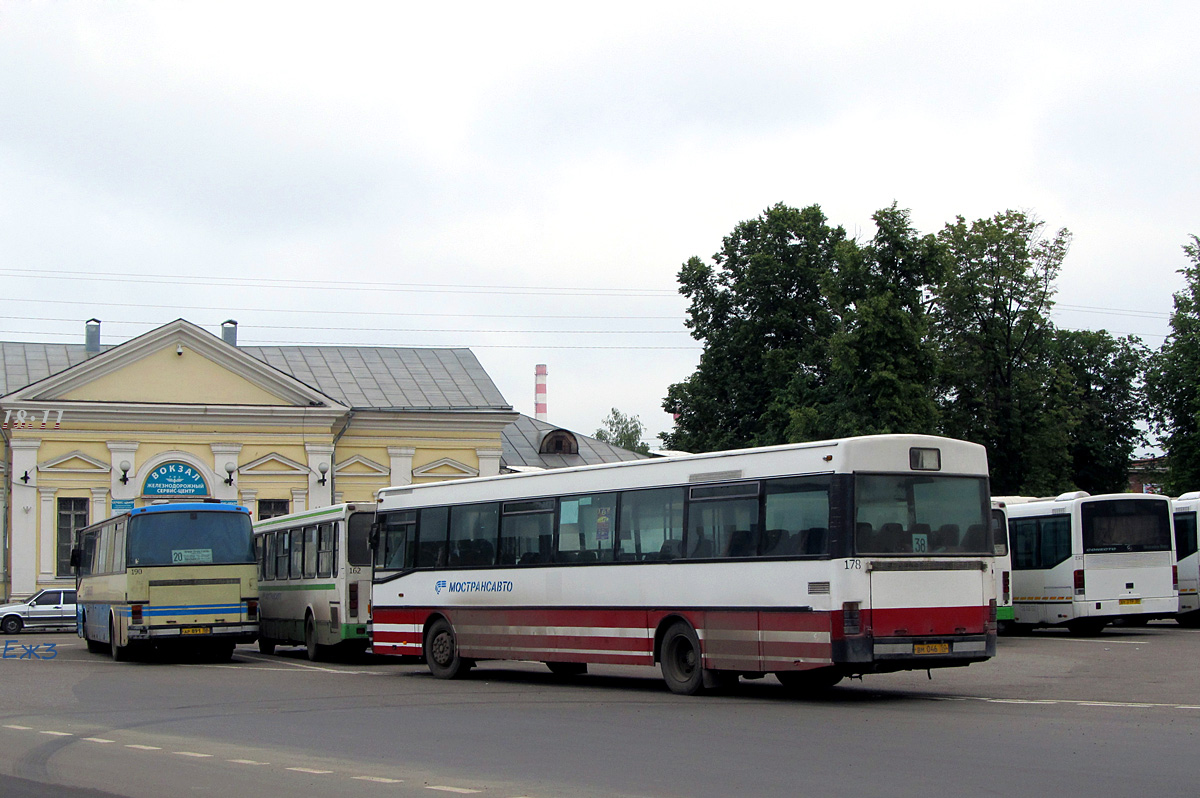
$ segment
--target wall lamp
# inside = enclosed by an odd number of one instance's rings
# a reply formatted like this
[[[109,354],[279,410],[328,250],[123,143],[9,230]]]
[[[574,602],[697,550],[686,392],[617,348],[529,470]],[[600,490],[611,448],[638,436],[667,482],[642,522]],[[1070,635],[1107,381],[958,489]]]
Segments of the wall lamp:
[[[130,461],[124,460],[119,465],[121,472],[119,480],[124,486],[129,482],[128,473],[131,468]]]
[[[318,469],[321,475],[318,481],[318,484],[323,486],[327,484],[327,479],[326,475],[329,470],[329,465],[323,462],[319,464]]]
[[[225,484],[232,486],[234,482],[233,476],[237,466],[228,461],[225,465],[225,470],[227,474],[227,477],[224,481]]]

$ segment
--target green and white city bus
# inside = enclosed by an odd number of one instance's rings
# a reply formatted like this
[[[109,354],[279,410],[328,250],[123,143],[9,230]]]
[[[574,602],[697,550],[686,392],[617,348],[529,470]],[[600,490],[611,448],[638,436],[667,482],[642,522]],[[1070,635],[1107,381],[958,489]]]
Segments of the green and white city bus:
[[[332,648],[365,650],[368,643],[367,626],[369,620],[372,572],[371,529],[375,514],[375,503],[345,503],[260,521],[254,525],[254,542],[259,575],[261,624],[259,651],[270,655],[280,645],[305,645],[309,659],[317,661]]]

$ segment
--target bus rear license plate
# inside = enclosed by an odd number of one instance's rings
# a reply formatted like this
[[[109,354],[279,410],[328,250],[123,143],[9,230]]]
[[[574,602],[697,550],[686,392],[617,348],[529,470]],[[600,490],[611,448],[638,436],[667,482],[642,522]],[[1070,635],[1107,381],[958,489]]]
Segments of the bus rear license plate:
[[[1119,599],[1119,605],[1138,605],[1142,602],[1140,598],[1129,598],[1127,599]]]
[[[950,643],[932,643],[926,644],[916,643],[914,646],[914,655],[946,654],[950,653]]]
[[[208,627],[182,627],[179,632],[183,635],[202,635],[211,633],[211,629]]]

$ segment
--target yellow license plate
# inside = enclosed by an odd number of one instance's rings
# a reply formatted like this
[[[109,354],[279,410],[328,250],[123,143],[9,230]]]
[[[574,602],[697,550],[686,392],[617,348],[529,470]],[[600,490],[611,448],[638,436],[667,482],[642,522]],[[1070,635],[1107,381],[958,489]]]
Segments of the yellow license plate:
[[[950,653],[950,643],[926,643],[928,644],[915,643],[913,652],[915,655],[946,654]]]
[[[210,634],[212,630],[208,627],[182,627],[179,632],[183,635],[197,635]]]
[[[1128,598],[1126,599],[1119,599],[1119,605],[1137,605],[1141,603],[1141,598]]]

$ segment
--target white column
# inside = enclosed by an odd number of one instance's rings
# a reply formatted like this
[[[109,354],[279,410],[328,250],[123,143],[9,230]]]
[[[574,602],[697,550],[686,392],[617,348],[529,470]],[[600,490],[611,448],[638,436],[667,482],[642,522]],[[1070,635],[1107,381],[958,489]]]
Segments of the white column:
[[[56,488],[46,487],[38,489],[41,507],[39,522],[40,532],[40,577],[42,581],[55,579],[57,514],[55,504]]]
[[[140,487],[137,483],[136,478],[138,467],[136,456],[140,443],[135,441],[107,441],[106,444],[110,452],[110,492],[113,500],[129,501],[135,499],[140,494]],[[129,463],[128,472],[124,474],[126,482],[122,482],[123,471],[121,467],[122,463]]]
[[[316,508],[332,504],[334,476],[334,448],[332,444],[318,444],[306,443],[305,447],[309,469],[307,493],[311,498],[311,507]],[[324,473],[320,470],[323,465],[326,469]]]
[[[258,490],[240,490],[240,504],[250,510],[252,518],[257,519],[257,508],[256,503]]]
[[[24,598],[35,592],[37,584],[37,519],[39,503],[37,499],[37,455],[42,440],[21,438],[11,440],[12,460],[12,472],[9,476],[12,489],[12,505],[9,547],[11,556],[10,589],[13,598]],[[30,478],[27,483],[21,479],[27,472]]]
[[[502,454],[502,450],[498,449],[493,450],[489,449],[477,449],[476,452],[479,463],[479,476],[492,476],[500,474],[500,465]]]
[[[387,450],[390,460],[390,486],[408,485],[412,483],[412,464],[416,451],[415,447],[405,446],[388,446]]]
[[[301,512],[307,510],[307,491],[300,489],[292,489],[291,512]]]
[[[108,490],[102,488],[90,490],[92,495],[89,511],[89,523],[95,523],[109,518],[108,503]]]
[[[210,447],[213,453],[213,471],[217,478],[217,484],[211,487],[211,497],[223,500],[237,500],[239,455],[243,445],[239,443],[211,443]],[[231,464],[234,468],[231,476],[226,468],[226,464]],[[226,484],[225,480],[232,476],[233,484]]]

